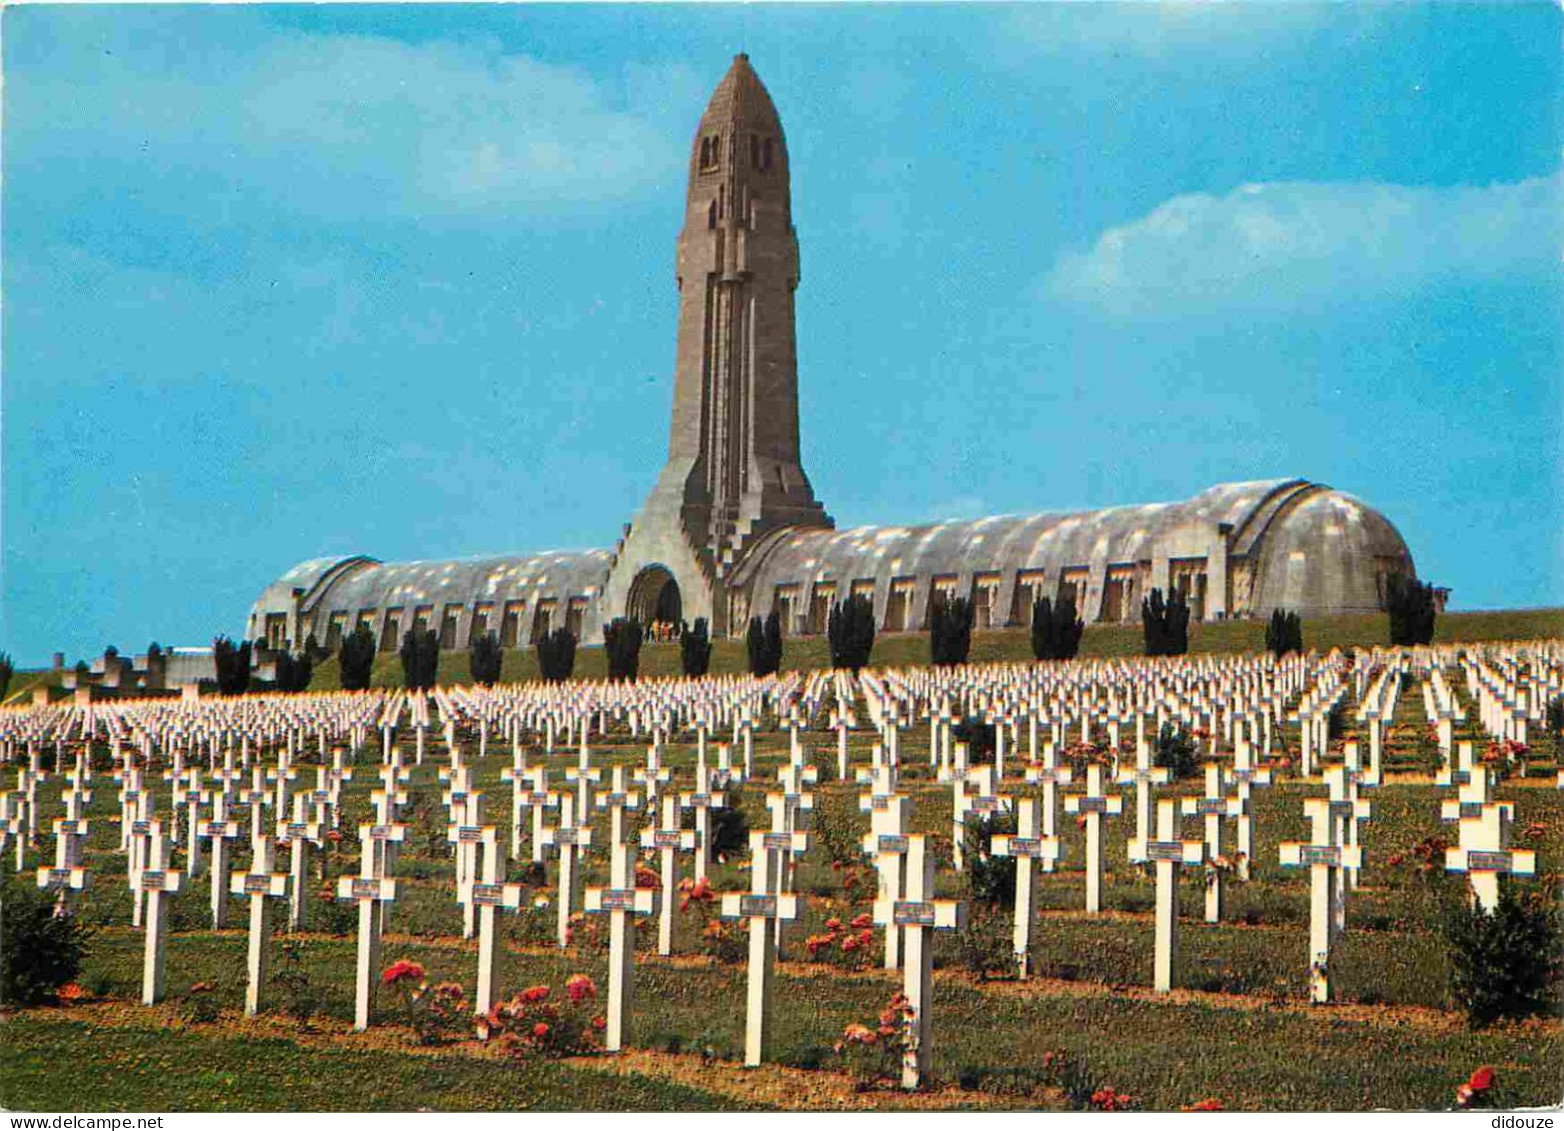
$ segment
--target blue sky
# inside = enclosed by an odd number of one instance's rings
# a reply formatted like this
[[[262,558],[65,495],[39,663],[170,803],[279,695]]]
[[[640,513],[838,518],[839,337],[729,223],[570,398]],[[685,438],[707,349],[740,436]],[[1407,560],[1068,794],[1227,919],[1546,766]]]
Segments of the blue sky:
[[[4,9],[3,648],[27,663],[239,633],[258,590],[298,559],[362,551],[387,560],[611,544],[650,487],[665,454],[676,310],[673,263],[688,143],[707,97],[737,50],[747,51],[778,105],[788,137],[804,272],[797,303],[804,458],[818,494],[841,525],[1181,499],[1215,482],[1293,474],[1363,496],[1398,524],[1424,576],[1453,588],[1456,608],[1561,604],[1561,16],[1553,5],[1064,5],[1056,6],[10,7]]]

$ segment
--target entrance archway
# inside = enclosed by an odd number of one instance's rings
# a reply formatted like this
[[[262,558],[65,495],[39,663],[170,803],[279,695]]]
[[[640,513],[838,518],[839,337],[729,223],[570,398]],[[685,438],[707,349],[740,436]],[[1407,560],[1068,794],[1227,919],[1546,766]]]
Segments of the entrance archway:
[[[682,618],[682,599],[678,584],[669,570],[662,565],[649,565],[642,569],[631,583],[625,615],[636,618],[644,627],[658,621],[677,626]]]

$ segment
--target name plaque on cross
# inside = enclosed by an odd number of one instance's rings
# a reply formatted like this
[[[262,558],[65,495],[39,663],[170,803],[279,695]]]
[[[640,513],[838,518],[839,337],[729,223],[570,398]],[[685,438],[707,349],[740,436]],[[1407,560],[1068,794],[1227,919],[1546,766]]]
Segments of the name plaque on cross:
[[[146,891],[160,891],[164,890],[167,873],[163,871],[148,871],[141,872],[141,890]]]
[[[1041,838],[1016,836],[1012,835],[1006,841],[1010,855],[1020,857],[1036,857],[1041,855],[1042,843]]]
[[[580,847],[588,839],[583,835],[587,830],[572,828],[559,828],[554,831],[554,843],[559,846],[573,846]]]
[[[1341,819],[1351,819],[1355,814],[1355,802],[1348,800],[1332,800],[1328,803],[1330,816]]]
[[[935,908],[932,903],[919,901],[895,901],[893,908],[893,925],[898,926],[914,926],[933,927],[935,923]]]
[[[1341,848],[1337,846],[1302,845],[1299,849],[1299,861],[1301,865],[1307,866],[1322,865],[1334,867],[1341,866],[1342,859]]]
[[[1145,852],[1147,861],[1170,861],[1182,863],[1184,858],[1184,847],[1182,842],[1176,841],[1148,841],[1145,845]]]
[[[600,894],[599,901],[599,907],[603,912],[618,911],[635,911],[636,893],[635,889],[603,889]]]
[[[975,797],[969,800],[968,808],[971,812],[979,814],[998,812],[1002,807],[998,797]]]
[[[791,849],[793,843],[792,834],[781,832],[768,832],[763,835],[763,847],[767,850],[775,850],[786,851]]]
[[[532,792],[524,795],[526,803],[533,806],[547,806],[551,798],[551,794],[544,792]]]
[[[1081,796],[1076,800],[1079,813],[1091,813],[1108,814],[1108,798],[1104,797]]]
[[[70,883],[72,879],[74,870],[69,868],[48,868],[39,870],[40,886],[62,886]]]
[[[1506,851],[1476,850],[1468,850],[1466,854],[1468,871],[1493,871],[1510,872],[1513,861],[1513,853]]]
[[[458,842],[464,844],[477,843],[483,840],[483,828],[479,826],[460,826],[457,831]]]
[[[503,905],[504,885],[497,883],[474,883],[471,888],[471,899],[475,906],[499,906]]]
[[[877,850],[881,853],[907,853],[909,845],[909,841],[907,835],[883,834],[877,837]]]
[[[284,826],[288,838],[308,838],[310,827],[306,822],[289,822]]]
[[[742,894],[739,901],[739,917],[775,917],[777,908],[777,896],[769,894]]]
[[[681,834],[680,830],[664,830],[660,829],[653,832],[653,847],[660,849],[673,849],[677,850],[682,848]]]
[[[601,796],[600,805],[607,807],[626,807],[628,804],[628,794],[622,793],[608,793]]]
[[[889,809],[891,798],[889,795],[872,795],[870,799],[870,806],[872,811],[882,812]]]
[[[1483,815],[1484,804],[1482,802],[1460,801],[1456,806],[1459,817],[1467,819],[1478,818]]]
[[[153,821],[146,819],[139,819],[132,822],[131,827],[131,834],[139,836],[148,836],[152,834]]]
[[[381,899],[383,880],[378,878],[352,877],[350,888],[350,899]]]
[[[57,819],[54,823],[54,830],[57,835],[75,835],[79,836],[87,834],[87,824],[86,820],[64,819]]]
[[[1220,798],[1202,798],[1197,800],[1194,812],[1198,815],[1226,815],[1228,806],[1226,799]]]
[[[271,876],[266,874],[245,874],[243,878],[243,892],[247,895],[266,895],[270,893],[271,887]]]

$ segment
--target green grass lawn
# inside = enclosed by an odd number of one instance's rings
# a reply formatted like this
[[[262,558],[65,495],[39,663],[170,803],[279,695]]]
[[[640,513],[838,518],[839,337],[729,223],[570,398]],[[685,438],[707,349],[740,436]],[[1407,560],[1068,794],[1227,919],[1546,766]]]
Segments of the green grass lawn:
[[[1151,998],[1152,884],[1124,856],[1132,815],[1108,823],[1106,916],[1082,915],[1082,831],[1062,817],[1065,867],[1043,878],[1032,952],[1043,986],[975,978],[1008,968],[1010,913],[975,907],[975,926],[964,938],[937,938],[934,1076],[988,1090],[1026,1079],[1046,1049],[1061,1046],[1087,1061],[1091,1075],[1153,1108],[1175,1108],[1215,1095],[1232,1109],[1448,1107],[1453,1087],[1483,1062],[1498,1066],[1509,1103],[1555,1103],[1562,1061],[1556,1024],[1469,1032],[1451,1006],[1439,921],[1441,901],[1459,897],[1462,882],[1389,861],[1450,830],[1437,819],[1441,789],[1403,779],[1371,791],[1376,814],[1363,833],[1370,862],[1348,904],[1349,930],[1332,961],[1342,1008],[1305,1007],[1307,879],[1277,866],[1277,843],[1305,834],[1300,802],[1320,789],[1293,779],[1257,792],[1253,879],[1232,886],[1223,924],[1200,923],[1204,877],[1186,869],[1179,986],[1225,996]],[[286,1037],[263,1040],[200,1029],[116,1029],[111,1040],[86,1040],[81,1026],[42,1009],[11,1017],[0,1045],[0,1101],[9,1107],[125,1108],[668,1108],[732,1106],[734,1096],[565,1065],[521,1067],[476,1060],[446,1049],[434,1055],[312,1047]],[[828,731],[809,734],[825,782],[815,791],[814,847],[797,876],[806,903],[780,974],[773,1059],[802,1069],[833,1068],[832,1044],[849,1021],[873,1019],[898,983],[876,968],[854,974],[837,949],[805,962],[804,939],[867,908],[874,877],[851,850],[866,827],[854,786],[834,782],[834,741]],[[698,911],[678,916],[673,964],[648,955],[638,965],[634,1045],[734,1058],[742,1050],[744,967],[711,962]],[[475,945],[462,940],[435,766],[445,752],[434,747],[412,778],[411,834],[396,867],[401,889],[383,959],[415,958],[436,978],[474,985]],[[142,936],[131,929],[111,780],[97,780],[88,859],[96,879],[79,910],[97,928],[81,982],[96,994],[133,1003],[139,991]],[[276,943],[311,1009],[340,1024],[351,1019],[355,919],[344,906],[316,899],[302,935]],[[168,973],[172,1001],[204,981],[233,1013],[243,1001],[244,932],[207,930],[205,876],[174,901]],[[554,907],[531,908],[554,892],[539,885],[524,902],[526,913],[502,916],[502,992],[580,972],[606,976],[605,932],[583,926],[569,952],[553,947]],[[1564,864],[1564,795],[1552,788],[1552,751],[1537,751],[1529,779],[1506,782],[1500,794],[1517,805],[1517,828],[1539,852],[1539,883],[1555,884]],[[904,736],[904,780],[917,805],[913,828],[940,836],[948,859],[952,793],[928,775],[926,727]],[[1385,765],[1398,774],[1428,773],[1438,757],[1424,738],[1417,695],[1404,695],[1390,736]],[[510,751],[496,742],[476,773],[493,821],[509,834],[509,786],[498,777]],[[368,818],[374,751],[348,789],[343,828]],[[317,859],[321,885],[358,867],[352,836]],[[645,748],[629,739],[593,745],[596,766],[639,763]],[[769,780],[785,758],[785,737],[764,732],[757,745],[757,775]],[[763,790],[751,785],[733,798],[753,828],[764,826]],[[715,886],[733,891],[748,884],[742,860],[714,867]],[[286,1027],[293,998],[272,986],[266,1009]],[[940,894],[967,897],[967,877],[941,870]],[[687,781],[694,749],[675,745],[667,761]],[[588,883],[607,878],[604,853],[586,861]],[[59,777],[41,790],[46,812],[58,807]],[[1058,1104],[1056,1095],[1016,1095],[1019,1106]],[[852,761],[867,762],[867,738],[854,736]],[[574,753],[558,752],[551,762],[558,777]],[[650,924],[638,934],[643,951],[656,940]],[[598,843],[606,841],[606,815],[596,814]],[[263,1068],[286,1089],[255,1079]]]

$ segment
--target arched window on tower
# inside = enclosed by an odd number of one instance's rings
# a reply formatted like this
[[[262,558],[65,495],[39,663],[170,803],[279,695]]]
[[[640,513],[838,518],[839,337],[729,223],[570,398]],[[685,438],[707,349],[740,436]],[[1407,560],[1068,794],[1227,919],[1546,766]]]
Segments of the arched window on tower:
[[[702,171],[709,171],[717,169],[720,164],[720,137],[716,135],[710,135],[702,138],[700,153],[700,167]]]
[[[761,140],[757,134],[749,135],[751,167],[757,170],[761,168],[761,159],[762,153]]]
[[[773,147],[773,140],[770,138],[765,138],[761,146],[760,167],[761,171],[767,171],[772,167]]]

